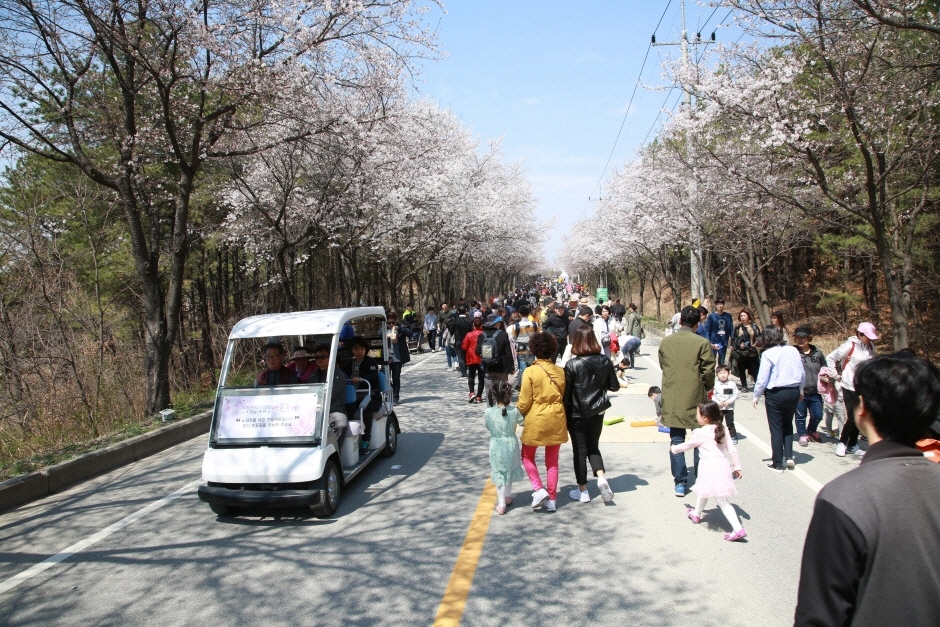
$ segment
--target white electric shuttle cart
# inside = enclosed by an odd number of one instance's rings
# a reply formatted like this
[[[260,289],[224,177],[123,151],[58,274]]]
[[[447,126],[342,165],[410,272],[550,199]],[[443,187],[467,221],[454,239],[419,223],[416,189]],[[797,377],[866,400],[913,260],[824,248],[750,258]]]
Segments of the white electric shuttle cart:
[[[199,488],[198,495],[219,516],[237,515],[241,508],[308,506],[316,517],[329,517],[337,510],[343,486],[377,457],[395,455],[400,428],[393,407],[388,364],[385,310],[381,306],[263,315],[240,320],[230,334],[217,392],[208,447],[204,456],[202,474],[207,483]],[[371,389],[358,390],[349,382],[344,390],[349,425],[340,448],[338,435],[329,418],[335,369],[350,373],[353,360],[349,340],[360,336],[369,342],[368,355],[380,363],[381,408],[374,414],[369,451],[360,451],[361,416],[370,400]],[[329,347],[330,359],[325,383],[254,387],[262,348],[270,342],[280,343],[286,351],[285,364],[294,350],[304,346],[312,354],[316,346]]]

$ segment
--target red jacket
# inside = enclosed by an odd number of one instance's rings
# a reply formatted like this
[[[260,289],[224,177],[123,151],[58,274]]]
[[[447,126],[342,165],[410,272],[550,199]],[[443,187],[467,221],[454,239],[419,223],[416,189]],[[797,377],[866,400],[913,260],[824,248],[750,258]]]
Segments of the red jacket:
[[[461,346],[465,354],[465,361],[467,365],[480,365],[482,362],[482,358],[476,353],[477,339],[483,332],[482,330],[474,329],[468,333],[464,338]]]

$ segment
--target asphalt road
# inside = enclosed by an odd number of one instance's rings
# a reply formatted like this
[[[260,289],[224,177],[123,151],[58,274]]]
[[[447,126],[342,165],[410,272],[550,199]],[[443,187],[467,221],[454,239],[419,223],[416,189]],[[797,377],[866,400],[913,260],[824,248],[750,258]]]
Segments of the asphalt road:
[[[817,486],[858,465],[856,457],[835,458],[833,443],[797,448],[798,471],[778,475],[764,470],[762,443],[770,442],[762,407],[752,410],[749,397],[737,403],[738,424],[751,436],[738,443],[744,474],[734,504],[749,534],[745,542],[727,543],[721,537],[730,528],[714,505],[697,527],[684,517],[695,497],[675,498],[664,437],[653,428],[632,429],[629,420],[654,415],[645,388],[660,381],[651,340],[638,361],[637,383],[616,397],[609,415],[627,415],[627,422],[606,429],[601,444],[615,500],[604,505],[591,481],[591,504],[572,503],[566,496],[574,481],[570,445],[562,448],[558,512],[532,512],[528,481],[514,487],[518,498],[505,516],[482,516],[486,539],[478,560],[467,561],[461,550],[490,471],[482,406],[466,404],[466,380],[444,369],[443,353],[420,356],[403,371],[403,402],[397,409],[403,431],[396,456],[376,462],[346,487],[337,516],[319,521],[298,510],[255,511],[239,518],[217,518],[196,496],[205,436],[0,516],[0,591],[0,625],[428,625],[434,622],[455,566],[474,575],[462,614],[462,625],[534,625],[557,621],[605,625],[792,625],[802,546]],[[40,572],[29,569],[55,555],[57,561]]]

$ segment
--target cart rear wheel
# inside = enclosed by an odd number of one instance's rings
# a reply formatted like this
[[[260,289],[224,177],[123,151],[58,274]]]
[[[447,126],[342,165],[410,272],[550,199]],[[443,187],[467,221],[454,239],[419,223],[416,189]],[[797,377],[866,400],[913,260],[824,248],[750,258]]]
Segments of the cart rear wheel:
[[[382,457],[391,457],[397,452],[397,443],[398,433],[396,427],[396,419],[392,416],[389,417],[386,421],[386,445],[381,454]]]

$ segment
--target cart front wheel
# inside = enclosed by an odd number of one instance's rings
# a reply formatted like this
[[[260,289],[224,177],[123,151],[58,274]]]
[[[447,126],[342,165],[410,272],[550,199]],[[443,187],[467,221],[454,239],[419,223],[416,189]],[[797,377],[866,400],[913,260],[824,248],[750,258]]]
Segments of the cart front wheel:
[[[324,471],[324,477],[322,485],[319,491],[319,503],[310,507],[314,516],[320,518],[327,518],[333,515],[336,511],[338,507],[340,498],[341,486],[340,472],[335,462],[331,459],[328,459]]]

